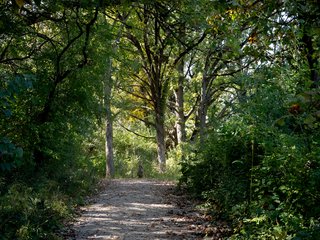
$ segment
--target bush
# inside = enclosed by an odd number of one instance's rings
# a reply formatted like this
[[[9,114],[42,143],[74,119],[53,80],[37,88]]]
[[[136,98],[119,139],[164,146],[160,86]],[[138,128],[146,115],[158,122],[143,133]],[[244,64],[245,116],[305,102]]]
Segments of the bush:
[[[180,181],[186,184],[192,193],[206,201],[205,206],[214,216],[227,218],[234,226],[235,232],[230,239],[318,239],[320,234],[320,212],[319,208],[320,194],[319,176],[320,168],[320,129],[316,117],[319,99],[312,93],[289,95],[283,87],[272,81],[265,80],[258,84],[256,79],[253,87],[250,94],[242,98],[233,108],[233,114],[224,122],[214,120],[210,123],[211,129],[204,144],[196,147],[197,151],[187,157],[182,166],[182,176]],[[293,107],[301,106],[300,110],[292,111]],[[311,94],[313,98],[304,97]],[[291,103],[300,101],[299,105]]]
[[[71,217],[71,213],[68,207],[64,202],[60,192],[51,193],[51,196],[44,192],[37,192],[32,188],[20,183],[18,183],[11,186],[6,194],[0,198],[1,206],[0,214],[1,224],[1,239],[54,239],[55,237],[54,232],[61,227],[62,221]]]
[[[61,142],[49,147],[54,150],[55,154],[47,154],[46,164],[36,171],[32,168],[23,168],[24,165],[19,166],[17,165],[13,168],[0,171],[0,239],[59,239],[59,229],[64,225],[65,221],[70,220],[76,205],[83,203],[83,198],[95,189],[97,181],[96,170],[91,161],[80,155],[83,155],[81,146],[76,144],[76,141],[70,141],[68,145],[63,142],[67,139],[61,139]],[[24,161],[29,156],[23,156]]]

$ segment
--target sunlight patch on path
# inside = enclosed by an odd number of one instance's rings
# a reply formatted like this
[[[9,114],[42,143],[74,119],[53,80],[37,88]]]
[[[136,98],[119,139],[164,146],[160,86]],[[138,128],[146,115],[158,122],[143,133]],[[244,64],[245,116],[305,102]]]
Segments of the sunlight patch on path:
[[[97,198],[94,204],[83,208],[83,214],[77,221],[74,226],[75,234],[75,239],[79,240],[86,239],[114,239],[129,240],[150,239],[154,240],[159,239],[184,239],[189,232],[186,226],[191,222],[183,221],[175,221],[170,213],[176,207],[164,199],[164,194],[166,190],[173,187],[173,183],[160,181],[146,180],[112,180],[107,186],[105,190]],[[186,239],[196,239],[195,236],[191,236]]]

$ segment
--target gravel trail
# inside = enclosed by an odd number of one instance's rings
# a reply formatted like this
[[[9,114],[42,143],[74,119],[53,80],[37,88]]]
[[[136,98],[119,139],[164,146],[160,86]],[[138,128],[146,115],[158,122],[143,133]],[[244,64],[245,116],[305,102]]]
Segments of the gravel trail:
[[[173,190],[175,185],[171,182],[141,179],[137,180],[122,180],[112,180],[107,183],[101,193],[94,199],[92,204],[82,208],[82,214],[76,220],[72,227],[73,233],[69,239],[75,239],[79,240],[86,239],[109,239],[136,240],[151,239],[149,240],[164,239],[203,239],[203,232],[198,229],[201,223],[197,223],[200,214],[192,210],[191,203],[185,197],[175,195]]]

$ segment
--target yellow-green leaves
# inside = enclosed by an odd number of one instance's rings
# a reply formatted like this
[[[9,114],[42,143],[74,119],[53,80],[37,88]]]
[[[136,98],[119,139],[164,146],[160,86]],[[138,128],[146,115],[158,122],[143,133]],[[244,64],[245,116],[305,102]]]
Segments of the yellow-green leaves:
[[[15,2],[20,9],[24,6],[24,0],[15,0]]]

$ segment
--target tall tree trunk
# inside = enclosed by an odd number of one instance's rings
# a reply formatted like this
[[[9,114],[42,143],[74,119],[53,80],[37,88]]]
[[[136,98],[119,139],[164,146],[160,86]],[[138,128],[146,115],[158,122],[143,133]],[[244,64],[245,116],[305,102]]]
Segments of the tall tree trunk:
[[[176,111],[177,122],[176,123],[176,128],[178,144],[179,144],[186,141],[185,117],[184,112],[184,81],[185,81],[183,69],[184,67],[184,62],[185,61],[181,60],[178,66],[179,77],[178,82],[178,86],[176,90],[175,91]]]
[[[38,114],[37,113],[36,119],[38,126],[43,126],[45,123],[50,121],[50,118],[52,114],[52,107],[54,100],[57,84],[54,84],[50,90],[42,111]],[[43,131],[39,131],[38,140],[37,144],[35,146],[34,152],[33,152],[36,169],[37,170],[39,170],[44,164],[44,162],[46,158],[45,154],[43,151],[43,149],[45,145],[45,139],[46,139],[45,135]]]
[[[207,97],[208,89],[208,83],[206,74],[204,74],[202,81],[201,93],[200,104],[198,112],[198,121],[199,137],[200,143],[203,143],[205,136],[206,122],[208,107],[208,95]]]
[[[155,121],[156,125],[156,129],[157,149],[157,153],[158,159],[159,169],[161,173],[165,172],[166,168],[166,154],[165,135],[164,116],[164,112],[161,108],[161,106],[157,106],[156,111],[156,117]]]
[[[111,72],[112,64],[111,57],[109,56],[107,60],[107,63],[105,77],[104,98],[105,109],[106,113],[105,137],[105,144],[106,166],[106,177],[114,177],[115,171],[114,165],[113,146],[113,118],[111,108],[111,93],[113,84],[111,75],[112,71]]]
[[[112,75],[112,56],[108,56],[106,60],[105,84],[104,89],[104,101],[106,114],[105,125],[105,145],[106,167],[106,177],[113,178],[115,174],[114,160],[113,145],[113,115],[111,109],[111,101],[113,84]],[[118,45],[111,42],[108,42],[114,53],[117,51]],[[117,34],[116,42],[118,42],[121,36],[122,31],[124,27],[120,27]],[[128,14],[122,18],[122,22],[126,22],[127,18],[128,18],[129,14]],[[115,21],[111,28],[112,30],[115,26],[116,22]]]
[[[210,98],[209,94],[210,90],[210,81],[213,81],[212,76],[210,79],[208,76],[208,72],[210,68],[215,69],[214,71],[218,71],[217,70],[216,68],[219,61],[220,60],[216,60],[211,66],[210,61],[210,54],[208,54],[205,61],[205,64],[203,72],[201,89],[200,102],[198,112],[196,118],[196,125],[195,134],[199,135],[200,144],[204,142],[206,126],[207,113],[210,102]]]
[[[184,68],[185,60],[184,62],[185,57],[181,57],[180,61],[178,62],[177,69],[179,75],[178,80],[178,86],[176,90],[175,91],[176,113],[177,122],[176,123],[177,140],[178,144],[179,144],[186,141],[186,131],[185,126],[186,118],[184,114],[184,87],[185,81]],[[183,24],[180,29],[179,34],[179,38],[184,41],[185,39],[186,34],[185,30],[185,25]],[[183,52],[183,49],[181,45],[180,48],[180,52]]]
[[[316,88],[320,86],[319,84],[320,80],[319,74],[316,69],[318,62],[317,58],[314,57],[315,50],[313,46],[312,37],[310,36],[305,32],[302,38],[302,42],[303,42],[306,53],[306,56],[308,63],[310,71],[310,79],[312,84],[311,86],[312,88]]]
[[[161,173],[165,172],[166,168],[166,154],[165,133],[166,135],[165,128],[165,112],[168,92],[169,88],[168,81],[166,81],[162,84],[160,84],[160,77],[159,79],[160,73],[159,75],[155,75],[155,83],[156,88],[153,94],[155,97],[154,105],[155,115],[156,141],[157,139],[157,150],[158,158],[159,170]]]

